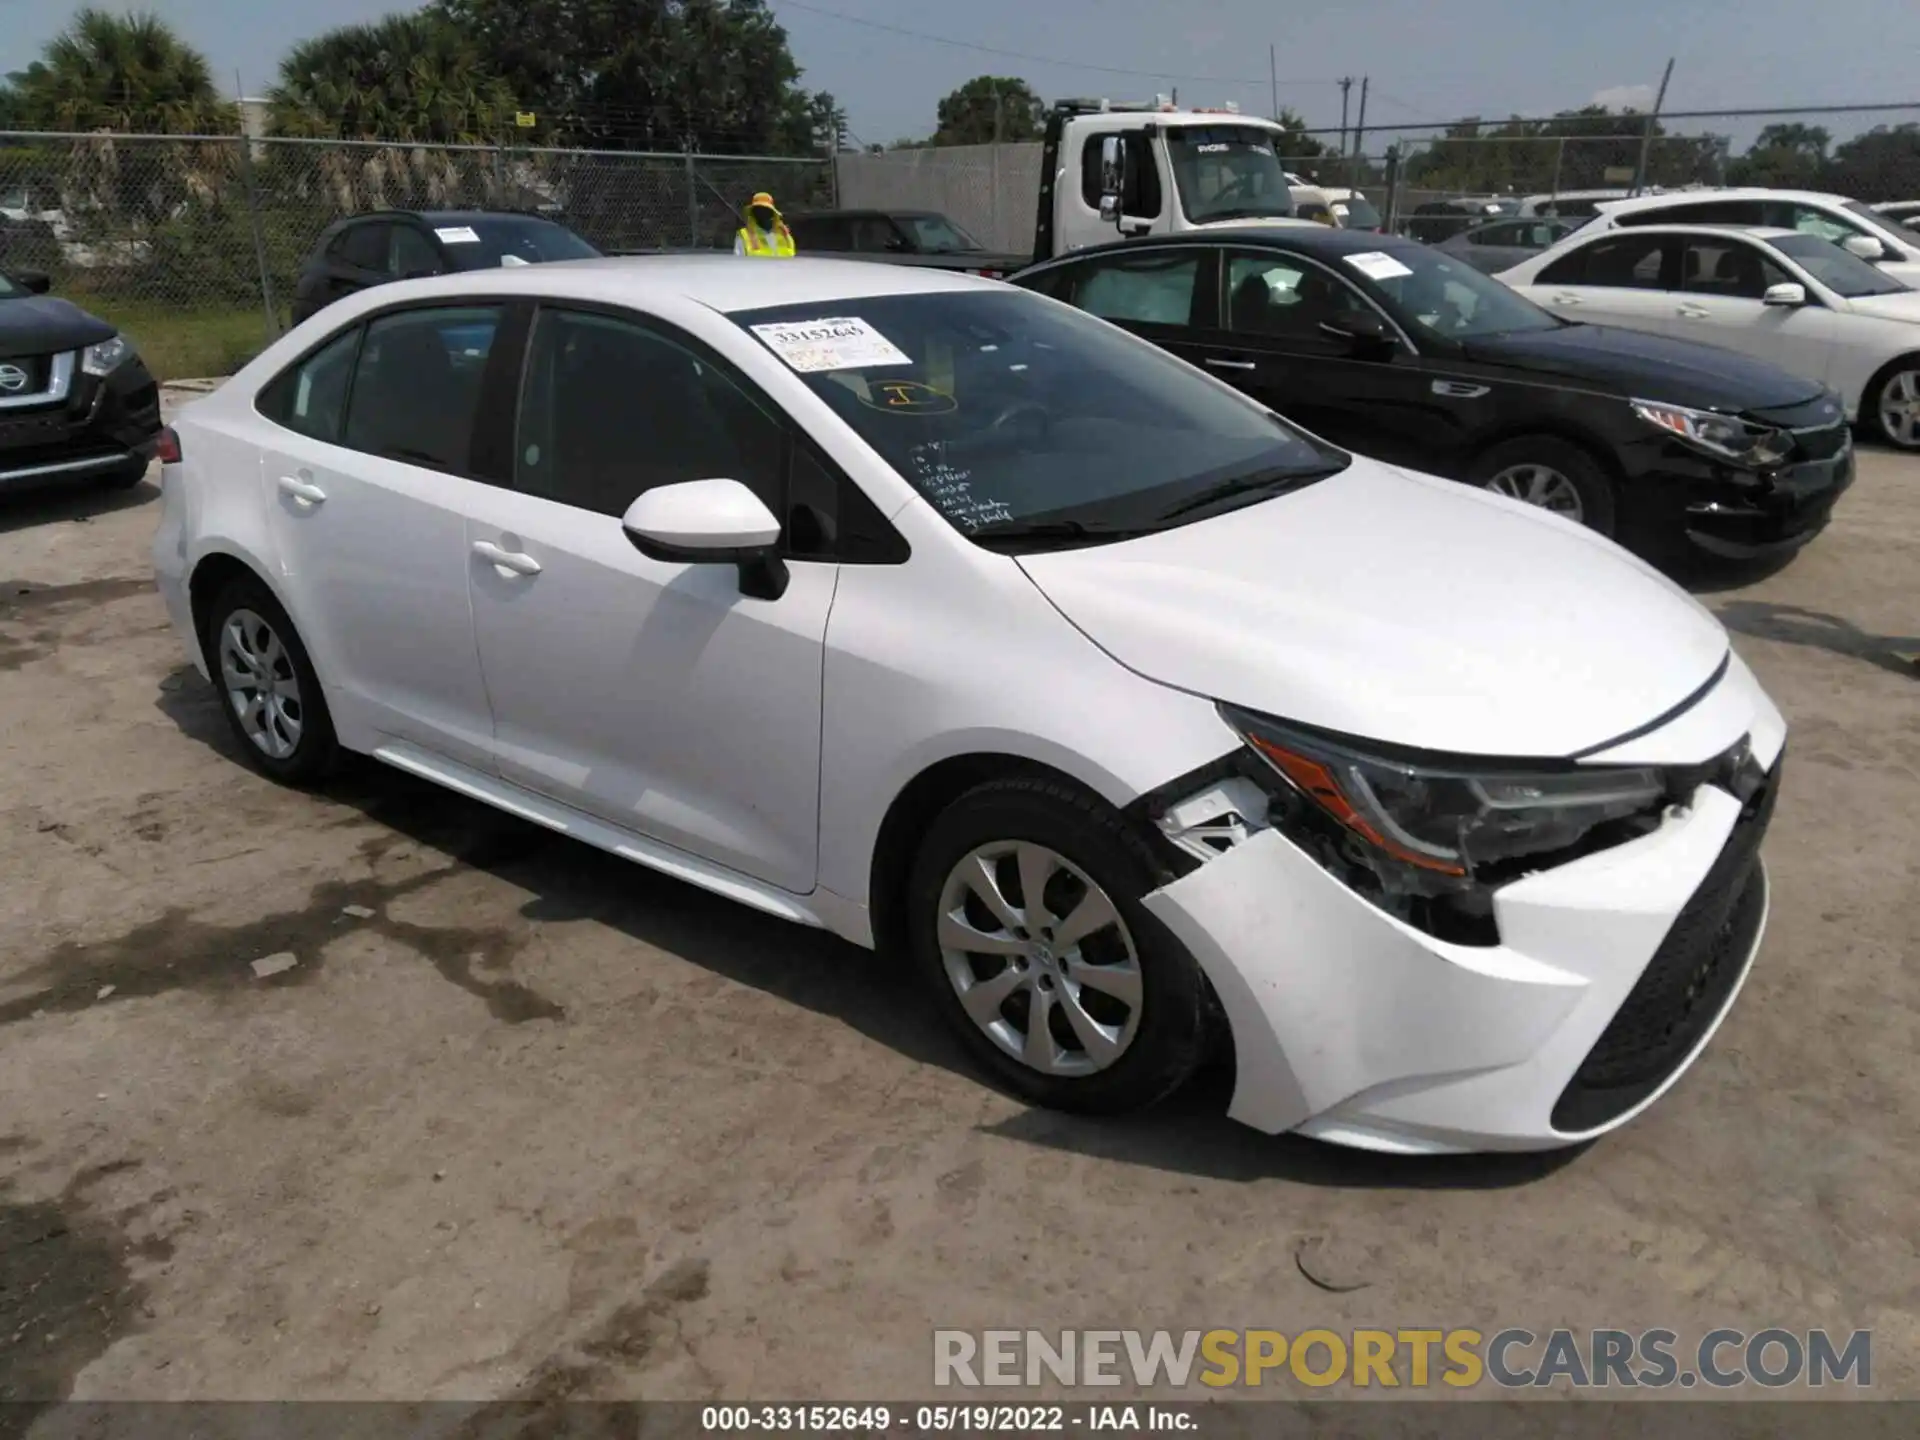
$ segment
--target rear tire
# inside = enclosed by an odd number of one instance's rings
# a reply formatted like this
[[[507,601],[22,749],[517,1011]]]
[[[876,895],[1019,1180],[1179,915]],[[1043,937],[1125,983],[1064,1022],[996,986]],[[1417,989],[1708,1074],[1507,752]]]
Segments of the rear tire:
[[[1475,485],[1562,515],[1610,538],[1615,532],[1618,507],[1615,484],[1593,457],[1579,446],[1553,435],[1522,436],[1495,445],[1475,459],[1469,478]]]
[[[1206,981],[1185,947],[1140,904],[1161,881],[1151,855],[1111,807],[1061,781],[1029,778],[987,782],[964,794],[934,821],[914,862],[905,905],[912,959],[939,1010],[972,1057],[1007,1089],[1041,1106],[1085,1113],[1118,1113],[1148,1105],[1178,1089],[1203,1059],[1209,1033]],[[1025,893],[1030,882],[1041,891],[1038,908]]]
[[[267,777],[291,786],[307,786],[331,772],[340,750],[319,680],[294,625],[270,590],[255,576],[248,574],[235,577],[222,588],[208,614],[202,646],[224,714],[247,762]]]

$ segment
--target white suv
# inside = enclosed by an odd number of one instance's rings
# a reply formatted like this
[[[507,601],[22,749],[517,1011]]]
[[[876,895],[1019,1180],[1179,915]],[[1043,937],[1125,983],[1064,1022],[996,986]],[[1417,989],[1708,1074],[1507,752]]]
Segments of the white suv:
[[[1697,1056],[1732,1003],[1760,942],[1769,892],[1759,857],[1786,727],[1709,612],[1607,540],[1537,508],[1335,451],[1223,383],[1104,322],[1014,286],[927,270],[805,259],[775,264],[718,256],[565,263],[390,284],[336,302],[180,415],[153,553],[161,592],[189,655],[219,693],[239,756],[284,782],[312,782],[340,751],[358,752],[766,912],[898,954],[984,1069],[1037,1103],[1114,1110],[1162,1096],[1229,1036],[1237,1073],[1230,1114],[1256,1127],[1399,1151],[1556,1147],[1611,1129],[1654,1101]]]
[[[1583,239],[1603,229],[1658,225],[1701,225],[1792,230],[1826,239],[1871,262],[1910,287],[1920,288],[1920,238],[1892,219],[1859,202],[1840,195],[1756,187],[1643,196],[1599,204],[1597,215],[1579,231]]]

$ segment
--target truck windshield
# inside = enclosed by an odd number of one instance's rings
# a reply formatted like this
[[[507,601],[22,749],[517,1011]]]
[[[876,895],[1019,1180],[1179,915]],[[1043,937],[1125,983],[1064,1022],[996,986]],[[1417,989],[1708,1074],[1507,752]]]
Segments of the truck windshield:
[[[1348,457],[1292,429],[1279,418],[1156,348],[1078,311],[1011,287],[842,299],[734,313],[729,316],[769,349],[958,530],[983,545],[1014,550],[1097,543],[1179,524],[1319,479],[1348,465]]]
[[[1182,208],[1188,220],[1196,224],[1239,218],[1293,216],[1294,210],[1287,179],[1268,131],[1253,126],[1211,125],[1169,128],[1166,132],[1168,151]]]

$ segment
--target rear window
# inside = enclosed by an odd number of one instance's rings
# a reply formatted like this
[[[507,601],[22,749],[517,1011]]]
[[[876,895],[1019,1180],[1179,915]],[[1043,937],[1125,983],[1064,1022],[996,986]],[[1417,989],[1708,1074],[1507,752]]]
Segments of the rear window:
[[[602,253],[568,228],[536,217],[443,217],[432,222],[433,231],[456,267],[465,271],[503,266],[597,258]]]

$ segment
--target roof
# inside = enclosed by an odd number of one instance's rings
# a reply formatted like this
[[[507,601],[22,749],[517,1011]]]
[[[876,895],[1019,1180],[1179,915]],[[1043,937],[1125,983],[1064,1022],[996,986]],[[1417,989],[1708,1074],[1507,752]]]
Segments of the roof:
[[[1601,207],[1606,214],[1617,214],[1657,205],[1708,203],[1730,200],[1780,200],[1814,202],[1838,205],[1849,204],[1847,197],[1828,192],[1750,186],[1664,192],[1608,202]]]
[[[469,224],[502,220],[530,220],[553,224],[560,223],[547,216],[529,211],[505,209],[428,209],[397,208],[368,211],[342,217],[340,222],[387,219],[398,217],[416,218],[431,224]]]
[[[669,297],[684,299],[722,313],[893,295],[1007,288],[1000,282],[944,270],[853,260],[796,258],[775,261],[746,259],[721,251],[696,254],[616,257],[474,271],[426,280],[396,283],[417,287],[419,295],[477,295],[491,292],[595,300],[643,308]],[[372,288],[362,294],[395,298],[393,285]]]
[[[1179,232],[1077,249],[1046,263],[1052,264],[1132,248],[1221,245],[1239,248],[1265,245],[1306,254],[1340,256],[1351,254],[1430,249],[1417,241],[1396,235],[1337,228],[1310,223],[1281,226],[1237,226]]]

